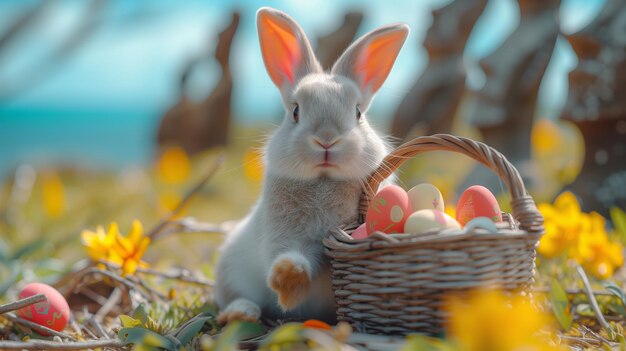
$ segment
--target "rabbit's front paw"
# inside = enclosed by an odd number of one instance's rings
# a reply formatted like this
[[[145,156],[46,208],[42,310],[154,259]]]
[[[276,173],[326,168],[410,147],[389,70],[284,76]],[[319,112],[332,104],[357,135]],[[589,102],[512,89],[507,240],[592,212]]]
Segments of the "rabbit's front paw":
[[[280,256],[273,262],[268,281],[270,288],[276,292],[278,296],[278,301],[281,307],[285,312],[296,307],[305,300],[311,284],[310,269],[310,264],[300,253],[288,253]]]

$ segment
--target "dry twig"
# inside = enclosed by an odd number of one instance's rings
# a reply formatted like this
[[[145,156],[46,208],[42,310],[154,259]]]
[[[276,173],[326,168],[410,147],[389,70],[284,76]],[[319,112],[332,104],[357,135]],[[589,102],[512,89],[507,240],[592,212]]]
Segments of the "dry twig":
[[[43,294],[38,294],[22,299],[18,300],[14,302],[3,305],[0,305],[0,314],[2,314],[20,309],[31,305],[39,302],[47,300],[46,296]]]
[[[65,339],[75,340],[75,338],[69,335],[49,328],[27,320],[21,318],[12,313],[7,313],[2,315],[2,317],[6,318],[16,323],[21,325],[26,326],[38,332],[45,333],[51,335],[58,336]]]
[[[106,339],[104,340],[94,340],[88,341],[63,343],[44,340],[30,340],[25,342],[11,341],[0,341],[0,349],[5,350],[39,350],[43,349],[48,350],[82,350],[91,349],[112,348],[120,350],[125,346],[120,340],[114,339]]]
[[[188,270],[180,270],[174,273],[162,272],[147,268],[138,268],[137,271],[145,274],[152,275],[160,277],[167,279],[178,280],[187,283],[200,285],[211,286],[215,285],[213,281],[205,278],[197,277],[192,276]]]
[[[178,213],[182,210],[192,197],[200,191],[208,181],[212,178],[219,168],[223,163],[225,159],[224,154],[221,154],[217,159],[207,174],[198,181],[194,187],[189,190],[177,206],[168,214],[149,232],[147,236],[153,240],[158,238],[163,230]]]
[[[122,291],[120,287],[116,287],[111,293],[105,304],[104,303],[95,315],[94,318],[97,322],[101,322],[105,316],[109,314],[114,307],[119,303],[122,297]]]
[[[566,294],[571,295],[586,295],[588,294],[586,290],[582,289],[578,289],[568,288],[570,289],[565,289]],[[550,289],[549,288],[541,287],[534,287],[531,291],[531,293],[550,293]],[[616,296],[611,293],[607,291],[599,291],[596,290],[592,291],[595,296]]]

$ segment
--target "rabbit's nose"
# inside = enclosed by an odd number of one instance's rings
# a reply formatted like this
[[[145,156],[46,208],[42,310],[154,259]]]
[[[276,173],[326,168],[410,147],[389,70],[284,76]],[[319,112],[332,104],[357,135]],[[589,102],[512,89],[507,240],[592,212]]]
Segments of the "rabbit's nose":
[[[337,144],[340,140],[341,139],[336,139],[331,142],[323,141],[315,137],[313,137],[313,142],[321,147],[326,150],[330,149],[331,147]]]

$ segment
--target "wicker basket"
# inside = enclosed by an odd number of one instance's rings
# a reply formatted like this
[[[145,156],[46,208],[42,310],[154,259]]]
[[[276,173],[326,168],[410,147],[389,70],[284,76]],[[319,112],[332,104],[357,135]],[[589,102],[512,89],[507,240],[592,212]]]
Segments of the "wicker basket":
[[[370,333],[395,334],[420,333],[433,335],[441,333],[446,314],[442,309],[442,299],[448,294],[490,285],[509,291],[522,291],[533,283],[536,249],[539,240],[544,232],[543,219],[525,188],[518,172],[498,151],[482,143],[466,138],[442,134],[417,138],[400,146],[384,159],[383,164],[369,179],[369,186],[360,197],[359,222],[363,222],[370,200],[376,192],[380,183],[392,173],[406,160],[424,151],[444,150],[457,152],[475,159],[491,169],[504,181],[511,194],[512,215],[504,214],[504,221],[497,224],[497,234],[484,229],[432,231],[420,234],[385,234],[377,232],[365,239],[353,239],[349,234],[359,223],[333,230],[330,236],[324,240],[325,251],[331,262],[333,287],[337,304],[337,318],[351,323],[357,330]]]

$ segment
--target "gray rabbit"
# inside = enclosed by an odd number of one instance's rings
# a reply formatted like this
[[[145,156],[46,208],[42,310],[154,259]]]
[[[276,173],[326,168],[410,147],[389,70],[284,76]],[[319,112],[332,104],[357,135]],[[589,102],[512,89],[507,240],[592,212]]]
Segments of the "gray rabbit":
[[[227,237],[217,268],[216,301],[221,311],[217,321],[224,324],[234,320],[257,321],[262,314],[271,318],[319,319],[329,321],[335,320],[335,308],[329,267],[324,255],[322,240],[334,226],[356,221],[358,200],[366,179],[379,165],[389,150],[388,143],[370,127],[365,114],[373,97],[387,77],[408,34],[408,27],[403,24],[384,26],[366,34],[351,45],[336,62],[330,72],[324,72],[314,55],[311,45],[299,25],[285,13],[271,8],[261,8],[257,13],[257,25],[263,60],[269,76],[280,91],[285,112],[285,119],[266,144],[264,158],[266,169],[261,197],[251,212]]]

